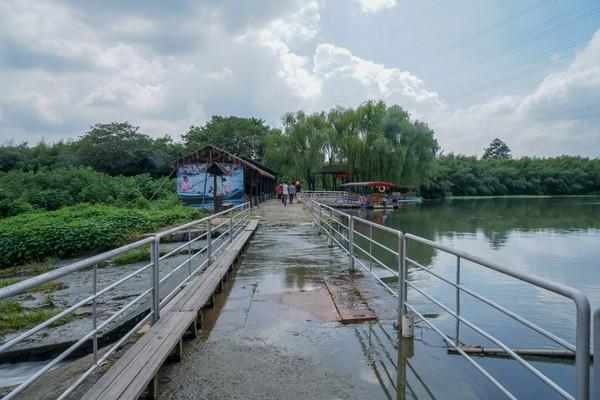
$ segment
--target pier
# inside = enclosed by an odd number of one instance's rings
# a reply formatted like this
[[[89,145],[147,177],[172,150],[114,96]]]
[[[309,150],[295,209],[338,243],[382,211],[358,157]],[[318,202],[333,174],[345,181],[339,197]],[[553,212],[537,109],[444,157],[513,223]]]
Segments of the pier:
[[[12,389],[4,398],[68,399],[207,398],[352,398],[431,398],[533,398],[530,393],[547,398],[586,399],[590,398],[590,310],[586,298],[573,289],[521,273],[422,238],[371,222],[324,204],[316,196],[303,196],[300,201],[285,207],[273,199],[251,208],[249,203],[160,233],[148,238],[0,290],[0,298],[10,298],[31,287],[82,270],[89,270],[94,293],[62,312],[66,314],[89,304],[94,310],[92,329],[28,380]],[[577,308],[576,340],[574,344],[489,299],[462,282],[468,274],[466,262],[496,273],[507,274],[540,290],[550,291],[573,301]],[[461,306],[469,297],[500,312],[555,343],[555,354],[574,359],[572,379],[565,387],[530,357],[542,355],[501,340],[463,315]],[[98,263],[144,245],[151,245],[152,261],[105,287],[97,285]],[[103,322],[94,312],[111,288],[133,279],[144,279],[147,284],[132,300]],[[450,279],[427,270],[412,252],[419,246],[429,246],[454,257],[457,273]],[[434,298],[410,279],[408,271],[421,271],[450,285],[453,304]],[[498,370],[518,367],[528,373],[534,392],[519,394]],[[489,364],[473,342],[473,331],[495,345],[494,352],[503,356]],[[0,345],[5,350],[50,326],[60,315]],[[131,327],[125,335],[109,340],[111,329],[128,320]],[[161,243],[177,238],[170,252],[160,255]],[[78,347],[87,348],[88,356],[68,357]],[[169,268],[163,263],[172,257],[176,262]],[[447,315],[453,323],[447,323],[438,316]],[[551,357],[553,349],[544,349]]]

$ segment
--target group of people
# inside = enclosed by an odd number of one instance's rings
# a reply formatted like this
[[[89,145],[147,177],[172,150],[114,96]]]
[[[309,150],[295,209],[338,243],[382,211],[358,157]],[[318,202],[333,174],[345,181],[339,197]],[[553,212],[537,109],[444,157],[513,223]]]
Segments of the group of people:
[[[288,203],[293,204],[294,199],[297,198],[297,194],[300,193],[302,188],[300,182],[290,183],[286,181],[276,186],[275,191],[278,200],[282,203],[285,208]]]

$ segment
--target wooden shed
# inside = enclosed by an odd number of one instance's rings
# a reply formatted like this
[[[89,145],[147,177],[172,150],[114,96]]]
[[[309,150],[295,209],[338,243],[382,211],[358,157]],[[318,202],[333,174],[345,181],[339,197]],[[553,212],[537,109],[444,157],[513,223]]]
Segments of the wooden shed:
[[[206,145],[173,163],[177,173],[177,193],[185,203],[194,206],[219,209],[220,203],[236,205],[248,201],[255,205],[274,195],[277,175],[276,171],[247,157],[240,157],[212,145]]]

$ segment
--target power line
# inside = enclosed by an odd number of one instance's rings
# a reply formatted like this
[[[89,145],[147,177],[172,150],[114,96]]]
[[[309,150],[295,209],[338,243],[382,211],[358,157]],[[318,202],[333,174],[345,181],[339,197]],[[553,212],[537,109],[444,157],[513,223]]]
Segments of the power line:
[[[508,92],[503,94],[503,96],[507,96],[512,93],[513,94],[523,89],[539,85],[544,82],[550,85],[555,85],[564,81],[571,79],[578,78],[590,73],[596,72],[600,72],[600,66],[595,68],[584,71],[580,73],[568,76],[557,76],[553,78],[549,79],[546,78],[515,88]],[[445,114],[445,112],[439,112],[439,113],[427,116],[427,117],[432,119],[441,116]],[[456,106],[456,108],[464,107],[464,104]],[[578,119],[577,117],[573,119]]]
[[[455,98],[462,98],[469,97],[475,94],[480,94],[482,90],[485,90],[496,87],[501,84],[515,80],[524,77],[523,73],[524,74],[535,72],[546,69],[549,66],[545,65],[539,65],[525,70],[516,72],[512,74],[499,79],[493,80],[491,82],[465,90],[456,94]],[[587,49],[594,53],[598,50],[598,44],[593,44]],[[556,61],[563,60],[571,57],[571,54],[556,58]]]
[[[453,44],[440,52],[431,55],[411,65],[407,66],[407,69],[411,69],[415,67],[423,64],[449,52],[461,46],[502,26],[540,7],[550,0],[542,0],[530,6],[526,7],[488,27]]]
[[[580,21],[600,13],[600,6],[591,10],[579,10],[577,12],[582,11],[586,14],[576,16],[573,19],[564,21],[554,26],[551,26],[531,34],[526,35],[518,40],[514,40],[503,47],[493,49],[485,53],[479,55],[471,59],[452,69],[442,71],[429,79],[434,80],[452,73],[477,65],[478,61],[488,62],[492,57],[505,53],[515,48],[520,47],[548,34],[552,33],[570,26]]]
[[[545,57],[560,51],[568,50],[570,49],[589,42],[589,35],[585,35],[572,42],[547,50],[542,53],[536,55],[527,59],[523,60],[514,70],[521,68],[525,66],[536,62],[537,61],[545,61]],[[504,75],[509,72],[514,71],[504,67],[504,68],[486,72],[486,76],[492,76],[496,77],[500,75]],[[456,88],[463,87],[463,84],[456,84],[446,89],[446,91],[450,91]]]

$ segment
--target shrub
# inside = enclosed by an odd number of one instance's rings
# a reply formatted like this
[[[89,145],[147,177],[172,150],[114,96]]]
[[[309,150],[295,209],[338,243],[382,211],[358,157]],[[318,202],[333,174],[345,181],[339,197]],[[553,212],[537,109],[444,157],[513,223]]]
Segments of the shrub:
[[[112,248],[132,239],[134,235],[144,232],[155,231],[164,226],[198,218],[203,212],[179,205],[168,209],[151,208],[146,210],[136,210],[106,206],[80,205],[44,213],[30,213],[0,220],[0,252],[3,256],[0,260],[0,268],[40,260],[49,257],[69,257]]]
[[[33,208],[41,210],[52,211],[64,207],[82,203],[118,205],[124,207],[134,207],[147,208],[147,204],[144,200],[150,201],[172,198],[175,194],[175,183],[153,178],[149,174],[144,174],[130,177],[118,176],[112,176],[95,171],[88,167],[63,167],[50,170],[45,168],[34,172],[15,170],[7,172],[0,172],[0,216],[4,217],[17,215],[29,211]]]

